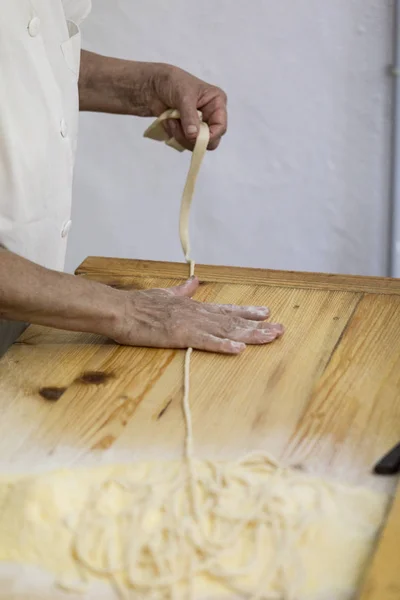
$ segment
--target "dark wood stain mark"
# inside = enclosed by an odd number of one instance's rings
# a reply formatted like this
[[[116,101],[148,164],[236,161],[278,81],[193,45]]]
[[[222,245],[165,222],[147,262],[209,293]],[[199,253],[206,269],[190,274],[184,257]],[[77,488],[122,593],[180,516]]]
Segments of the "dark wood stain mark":
[[[297,309],[300,308],[300,305],[297,304],[293,306],[293,309]]]
[[[340,317],[337,316],[333,317],[334,322],[335,321],[338,321],[340,319],[338,318]]]
[[[67,388],[65,387],[58,387],[52,386],[54,387],[44,387],[39,389],[39,395],[45,399],[49,401],[57,401],[63,395]]]
[[[110,448],[115,441],[115,437],[111,435],[107,435],[93,445],[91,449],[94,450],[105,450]]]
[[[172,399],[170,399],[162,409],[159,414],[158,413],[157,420],[158,420],[165,414],[172,402]]]
[[[117,421],[124,427],[129,423],[137,408],[158,379],[162,376],[165,371],[174,359],[177,351],[172,351],[160,368],[157,371],[157,376],[150,378],[142,393],[136,397],[130,397],[127,395],[123,395],[119,397],[122,404],[118,405],[102,423],[98,430],[99,432],[108,425]]]
[[[76,381],[81,383],[98,385],[106,383],[109,379],[113,377],[113,374],[99,371],[85,371]]]

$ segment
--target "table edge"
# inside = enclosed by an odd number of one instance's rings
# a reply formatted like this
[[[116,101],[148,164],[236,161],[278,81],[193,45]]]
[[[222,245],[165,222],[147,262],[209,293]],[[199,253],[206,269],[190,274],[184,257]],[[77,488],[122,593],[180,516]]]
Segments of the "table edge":
[[[196,265],[196,271],[200,279],[205,282],[217,282],[221,283],[262,285],[311,289],[334,290],[380,294],[400,295],[400,280],[386,277],[335,274],[294,271],[284,271],[255,268],[222,266],[218,265]],[[89,256],[78,267],[74,273],[79,276],[108,278],[105,283],[117,283],[121,278],[138,277],[152,277],[174,279],[183,279],[187,277],[188,269],[187,265],[183,263]]]

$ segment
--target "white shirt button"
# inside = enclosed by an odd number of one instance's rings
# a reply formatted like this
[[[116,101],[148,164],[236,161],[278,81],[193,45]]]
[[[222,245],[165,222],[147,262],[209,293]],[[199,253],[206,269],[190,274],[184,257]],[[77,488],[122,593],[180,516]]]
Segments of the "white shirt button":
[[[66,137],[68,133],[68,129],[66,121],[63,119],[61,119],[60,124],[60,132],[62,136],[63,137],[65,138]]]
[[[61,232],[61,237],[64,238],[67,236],[71,228],[72,222],[71,220],[68,220],[64,225]]]
[[[39,17],[33,17],[29,23],[28,26],[28,30],[29,34],[31,37],[35,37],[39,34],[40,30],[40,27],[41,23]]]

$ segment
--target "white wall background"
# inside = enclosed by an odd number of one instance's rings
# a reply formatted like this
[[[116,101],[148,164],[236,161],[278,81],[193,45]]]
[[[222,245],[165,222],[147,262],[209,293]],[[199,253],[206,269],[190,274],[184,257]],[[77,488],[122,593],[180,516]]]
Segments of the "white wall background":
[[[229,95],[230,129],[219,150],[208,154],[200,178],[192,219],[193,252],[198,262],[271,268],[367,274],[387,273],[389,203],[391,80],[386,71],[391,59],[392,35],[392,2],[388,0],[205,0],[196,3],[186,0],[93,0],[93,12],[83,28],[85,48],[98,52],[132,59],[171,62],[223,87]],[[181,192],[190,156],[141,138],[148,121],[128,117],[82,114],[80,140],[76,171],[72,229],[66,267],[72,271],[88,254],[162,260],[183,260],[178,238],[178,217]]]

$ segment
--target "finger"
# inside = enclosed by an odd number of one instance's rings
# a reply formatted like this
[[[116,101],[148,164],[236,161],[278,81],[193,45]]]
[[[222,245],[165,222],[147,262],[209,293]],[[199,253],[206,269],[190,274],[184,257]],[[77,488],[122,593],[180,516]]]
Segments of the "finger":
[[[166,129],[169,136],[174,138],[182,147],[190,151],[193,151],[195,144],[195,138],[193,141],[188,139],[185,135],[182,126],[180,122],[176,120],[169,120],[170,125]],[[216,140],[209,142],[207,149],[210,150],[215,150],[220,143],[220,139],[216,139]]]
[[[207,327],[207,332],[218,337],[230,339],[237,341],[242,341],[246,343],[267,343],[282,335],[284,331],[282,325],[278,324],[272,324],[265,321],[254,321],[241,318],[235,318],[221,317],[217,320],[215,315],[210,315],[211,321]],[[255,340],[255,342],[250,342],[250,339]]]
[[[271,330],[282,336],[283,330],[282,325],[274,323],[270,323],[264,320],[257,320],[230,315],[225,315],[216,313],[208,312],[207,316],[212,328],[208,331],[220,337],[230,337],[231,332],[237,329],[254,330]]]
[[[203,116],[203,120],[209,125],[210,131],[210,136],[209,149],[212,149],[218,145],[222,136],[226,133],[227,127],[227,115],[226,96],[222,91],[220,94],[216,96],[201,108]]]
[[[221,138],[220,138],[210,142],[209,143],[207,147],[207,150],[210,151],[216,150],[219,146],[221,142]]]
[[[199,131],[200,121],[197,111],[197,95],[193,93],[184,93],[181,97],[178,106],[182,128],[186,139],[192,142],[196,140]]]
[[[200,285],[197,277],[191,277],[184,283],[178,286],[170,287],[165,290],[176,296],[192,297]]]
[[[224,354],[236,355],[242,353],[246,346],[243,342],[237,342],[233,340],[221,338],[208,334],[197,334],[192,342],[188,343],[191,347],[202,350]]]
[[[210,312],[215,314],[230,315],[240,317],[246,319],[257,321],[263,321],[269,317],[270,313],[269,309],[267,307],[255,306],[247,306],[229,305],[207,304],[203,306]]]
[[[180,121],[173,119],[167,121],[168,125],[167,131],[169,135],[175,139],[181,146],[188,150],[192,151],[195,144],[195,140],[193,141],[188,140],[185,135]]]
[[[277,333],[277,337],[281,337],[285,332],[285,329],[283,325],[281,324],[274,323],[270,325],[275,329],[275,330]]]
[[[234,341],[252,345],[262,345],[267,344],[272,342],[279,337],[277,330],[272,328],[262,329],[236,328],[228,335],[228,339],[230,339]]]

